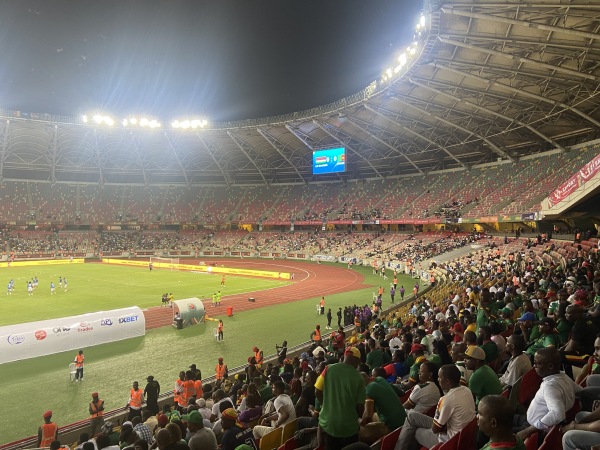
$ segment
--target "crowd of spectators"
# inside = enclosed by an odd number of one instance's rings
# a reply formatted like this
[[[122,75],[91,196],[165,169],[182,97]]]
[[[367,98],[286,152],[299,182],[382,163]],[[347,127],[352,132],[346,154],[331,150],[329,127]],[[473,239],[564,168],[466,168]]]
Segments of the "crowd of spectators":
[[[600,444],[600,410],[594,410],[599,400],[600,364],[600,267],[597,239],[587,236],[581,243],[554,243],[546,237],[529,243],[524,239],[507,242],[499,239],[489,241],[487,246],[449,263],[435,263],[429,268],[440,281],[426,293],[416,292],[411,301],[387,312],[372,306],[349,306],[336,312],[338,328],[327,338],[313,331],[311,344],[296,356],[288,358],[286,344],[278,348],[278,361],[264,362],[262,352],[255,347],[244,371],[235,375],[226,373],[216,382],[199,384],[200,372],[181,371],[173,404],[165,405],[160,412],[144,411],[141,419],[123,424],[117,437],[112,427],[104,427],[94,441],[98,448],[105,448],[109,436],[129,447],[156,445],[160,450],[176,448],[233,450],[242,443],[258,449],[256,440],[267,439],[278,429],[293,424],[294,447],[331,449],[364,448],[401,427],[394,435],[397,449],[426,448],[460,437],[465,448],[493,448],[522,449],[526,440],[536,447],[547,439],[553,448],[588,449]],[[567,259],[557,252],[562,248]]]

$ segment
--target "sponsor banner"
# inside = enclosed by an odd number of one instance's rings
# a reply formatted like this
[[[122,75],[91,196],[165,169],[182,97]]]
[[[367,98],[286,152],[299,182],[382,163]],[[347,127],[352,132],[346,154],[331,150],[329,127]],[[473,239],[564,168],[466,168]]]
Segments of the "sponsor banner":
[[[81,264],[83,264],[86,260],[79,258],[71,260],[67,259],[53,260],[47,260],[25,261],[1,262],[0,263],[0,268],[23,266],[31,266],[54,265]]]
[[[319,226],[323,225],[323,221],[295,221],[295,225],[306,226]]]
[[[262,277],[280,279],[290,279],[290,273],[285,273],[269,271],[244,269],[238,268],[221,267],[202,265],[180,264],[174,264],[163,262],[154,262],[154,268],[163,268],[201,272],[205,272],[219,274],[226,274],[250,276]],[[143,267],[147,268],[149,262],[145,261],[128,260],[110,259],[102,259],[102,263],[121,265]],[[279,254],[272,254],[278,256],[279,258]]]
[[[141,309],[137,307],[132,307],[115,310],[95,312],[81,315],[0,327],[0,364],[83,348],[145,335],[145,318]]]
[[[312,259],[315,260],[323,261],[334,262],[336,261],[336,257],[331,255],[314,255]]]
[[[593,179],[600,171],[600,154],[583,166],[578,172],[573,175],[548,196],[549,207],[552,207],[564,200],[587,182]]]
[[[291,221],[280,221],[266,220],[262,222],[263,227],[264,226],[287,226],[291,225]]]

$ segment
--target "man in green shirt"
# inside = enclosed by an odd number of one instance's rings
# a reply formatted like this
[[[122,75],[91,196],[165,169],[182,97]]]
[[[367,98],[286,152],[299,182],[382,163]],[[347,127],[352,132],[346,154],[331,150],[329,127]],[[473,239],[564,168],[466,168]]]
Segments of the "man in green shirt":
[[[425,348],[422,344],[412,344],[411,348],[410,355],[415,358],[415,362],[410,366],[410,371],[409,380],[402,383],[403,389],[407,390],[411,388],[418,383],[419,377],[419,370],[420,366],[423,362],[427,361],[426,357],[424,356]]]
[[[361,427],[360,434],[361,441],[370,444],[392,431],[402,426],[406,418],[406,411],[395,391],[385,378],[386,374],[385,369],[378,367],[372,371],[373,380],[366,387],[366,394],[365,409],[360,423]],[[373,422],[373,416],[376,411],[379,418],[379,422]]]
[[[476,407],[483,398],[488,395],[492,395],[501,394],[502,390],[498,377],[494,371],[485,363],[485,353],[480,347],[472,346],[466,350],[465,355],[466,367],[473,372],[468,382],[468,386],[475,398]]]
[[[524,352],[532,358],[535,354],[535,352],[541,348],[552,347],[558,348],[561,346],[560,339],[555,329],[556,325],[555,321],[553,319],[546,317],[540,321],[538,328],[540,332],[540,336],[536,339],[528,343],[527,351]]]
[[[478,333],[479,331],[478,341],[479,347],[483,349],[486,355],[485,362],[489,363],[496,360],[499,354],[498,346],[491,339],[492,335],[492,331],[490,326],[485,325],[479,328]]]
[[[360,351],[355,347],[348,347],[344,353],[344,362],[330,365],[325,368],[315,383],[316,397],[322,405],[319,417],[319,425],[322,431],[322,436],[326,450],[340,450],[351,443],[358,442],[359,432],[359,425],[358,421],[363,415],[366,392],[363,378],[356,369],[361,361]]]
[[[384,357],[381,349],[377,348],[377,344],[375,340],[371,338],[368,342],[369,348],[370,350],[366,357],[366,363],[371,371],[377,367],[381,367],[384,362]]]
[[[479,402],[478,415],[478,427],[481,432],[490,437],[490,441],[480,450],[491,450],[495,449],[510,450],[525,450],[525,446],[522,439],[516,437],[512,431],[512,424],[514,412],[514,408],[508,399],[500,395],[488,395]]]

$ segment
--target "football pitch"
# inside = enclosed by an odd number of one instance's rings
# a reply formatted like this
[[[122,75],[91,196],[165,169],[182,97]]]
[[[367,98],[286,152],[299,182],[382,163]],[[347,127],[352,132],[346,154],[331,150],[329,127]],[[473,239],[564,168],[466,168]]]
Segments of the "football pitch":
[[[125,406],[132,381],[139,381],[143,388],[147,375],[152,375],[161,383],[161,392],[172,391],[179,372],[195,362],[202,371],[203,377],[213,376],[217,358],[223,357],[230,369],[244,364],[256,344],[268,355],[275,353],[275,345],[286,339],[290,347],[307,341],[316,323],[326,324],[325,317],[316,315],[315,306],[320,297],[237,312],[231,317],[220,316],[224,321],[224,342],[215,342],[212,333],[214,321],[179,330],[169,327],[148,330],[145,336],[83,349],[86,357],[84,382],[70,383],[68,365],[74,359],[76,351],[67,352],[0,365],[0,405],[28,402],[26,408],[5,408],[0,413],[0,444],[35,435],[42,422],[41,414],[51,408],[59,427],[88,418],[87,406],[94,391],[98,391],[108,410]],[[191,297],[208,298],[211,293],[220,289],[225,295],[268,289],[289,283],[258,278],[228,276],[226,289],[220,288],[220,276],[174,271],[96,264],[74,264],[68,265],[9,268],[0,270],[0,282],[6,286],[11,278],[15,280],[15,290],[11,296],[0,290],[0,324],[5,325],[136,305],[143,309],[160,305],[162,293],[172,292],[175,299]],[[373,286],[361,290],[326,296],[326,306],[334,312],[333,325],[337,324],[334,311],[349,304],[371,304]],[[380,283],[379,278],[371,275],[370,267],[355,267],[365,278],[365,283],[375,286]],[[39,285],[33,296],[27,296],[26,281],[35,276],[39,277]],[[68,279],[68,292],[58,288],[58,276]],[[50,295],[50,283],[54,279],[57,295]],[[398,277],[401,284],[410,285],[410,278]],[[384,300],[384,307],[390,305],[388,295]],[[225,297],[222,305],[228,306]]]

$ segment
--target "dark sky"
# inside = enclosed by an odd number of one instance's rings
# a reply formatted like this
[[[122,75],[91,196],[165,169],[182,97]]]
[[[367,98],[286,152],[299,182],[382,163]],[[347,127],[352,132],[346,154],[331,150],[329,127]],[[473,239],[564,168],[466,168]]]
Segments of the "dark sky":
[[[420,2],[416,0],[40,0],[0,0],[0,107],[30,112],[77,115],[98,110],[120,117],[144,114],[164,120],[187,116],[202,116],[214,121],[245,119],[293,112],[325,104],[355,93],[380,76],[382,72],[410,41],[420,13]]]

